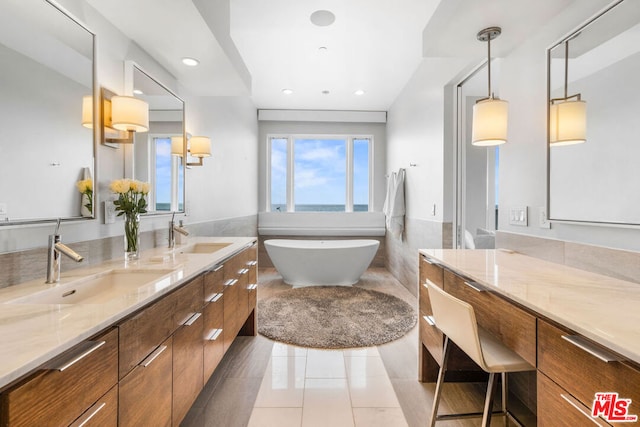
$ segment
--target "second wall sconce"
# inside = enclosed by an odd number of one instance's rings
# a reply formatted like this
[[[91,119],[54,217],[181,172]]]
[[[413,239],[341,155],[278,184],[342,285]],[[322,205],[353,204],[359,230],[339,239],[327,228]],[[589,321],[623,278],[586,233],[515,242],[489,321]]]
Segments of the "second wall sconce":
[[[479,41],[487,42],[488,48],[488,58],[487,62],[488,76],[488,93],[487,97],[477,101],[473,108],[472,137],[472,144],[478,146],[493,146],[507,143],[508,108],[508,102],[495,97],[491,90],[491,40],[497,38],[501,33],[501,27],[490,27],[482,30],[476,35]]]
[[[568,96],[568,71],[569,49],[569,41],[579,35],[579,34],[565,41],[564,94],[563,98],[555,98],[550,100],[549,115],[549,142],[550,146],[560,146],[577,144],[586,142],[586,102],[581,100],[581,93]]]
[[[188,143],[187,152],[192,156],[198,158],[198,162],[186,162],[187,166],[203,166],[203,158],[211,156],[211,141],[209,137],[203,136],[194,136],[187,139]],[[171,136],[171,151],[172,155],[183,157],[184,153],[184,148],[185,146],[183,136]]]
[[[105,88],[101,89],[101,105],[102,109],[101,114],[104,134],[103,138],[103,142],[112,143],[133,143],[133,138],[134,132],[146,132],[149,128],[149,111],[148,104],[144,101],[137,98],[126,96],[119,96]],[[91,128],[93,124],[93,102],[91,96],[84,96],[82,106],[82,125]]]

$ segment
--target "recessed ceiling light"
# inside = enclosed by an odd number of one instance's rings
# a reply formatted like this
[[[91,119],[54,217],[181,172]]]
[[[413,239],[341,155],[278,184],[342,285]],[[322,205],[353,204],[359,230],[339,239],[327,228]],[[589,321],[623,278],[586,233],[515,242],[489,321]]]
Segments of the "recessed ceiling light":
[[[183,57],[182,60],[183,64],[188,65],[186,66],[191,66],[193,67],[198,65],[199,63],[200,62],[196,59],[188,57]]]
[[[323,95],[327,95],[331,93],[330,92],[329,90],[323,90],[322,93]]]
[[[312,13],[310,17],[311,22],[317,26],[328,26],[334,23],[335,19],[335,15],[331,12],[326,10],[319,10]]]
[[[133,94],[138,95],[142,95],[143,93],[144,92],[138,89],[134,89],[133,92]]]
[[[320,46],[318,49],[319,53],[323,54],[328,52],[328,48],[325,46]]]
[[[353,93],[357,96],[360,96],[365,94],[365,91],[361,89],[357,90]]]
[[[293,91],[292,89],[284,88],[286,89],[282,89],[282,93],[286,95],[290,95],[294,92]]]

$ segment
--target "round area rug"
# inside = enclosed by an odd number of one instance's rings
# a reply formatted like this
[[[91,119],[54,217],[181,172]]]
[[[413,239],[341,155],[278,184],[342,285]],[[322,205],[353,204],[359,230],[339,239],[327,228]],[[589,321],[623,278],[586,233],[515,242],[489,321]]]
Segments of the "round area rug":
[[[298,346],[333,349],[373,346],[389,342],[401,337],[415,325],[417,317],[414,308],[397,297],[380,292],[345,286],[312,286],[287,290],[259,302],[258,307],[258,333],[274,340]]]

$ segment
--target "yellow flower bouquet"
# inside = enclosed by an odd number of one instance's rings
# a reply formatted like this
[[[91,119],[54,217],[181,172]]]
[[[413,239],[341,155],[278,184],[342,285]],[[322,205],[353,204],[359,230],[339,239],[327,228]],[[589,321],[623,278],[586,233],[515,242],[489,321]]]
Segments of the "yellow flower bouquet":
[[[116,216],[125,216],[125,234],[124,238],[125,248],[125,260],[132,260],[137,259],[139,255],[139,234],[140,214],[147,212],[147,205],[146,196],[149,192],[150,188],[149,183],[127,179],[114,180],[110,184],[110,190],[114,193],[118,194],[118,199],[114,201],[115,210],[120,212]]]
[[[86,199],[87,203],[82,206],[88,210],[88,216],[92,216],[93,212],[92,206],[93,200],[93,180],[90,178],[89,178],[76,182],[76,186],[78,190],[85,198],[83,198],[83,203]]]

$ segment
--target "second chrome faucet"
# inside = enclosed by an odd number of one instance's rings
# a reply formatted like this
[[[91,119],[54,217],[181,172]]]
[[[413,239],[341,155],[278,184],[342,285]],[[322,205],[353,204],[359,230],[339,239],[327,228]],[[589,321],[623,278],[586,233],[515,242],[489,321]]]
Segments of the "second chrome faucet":
[[[175,231],[185,236],[189,236],[189,232],[180,224],[180,226],[175,225],[174,218],[175,220],[175,211],[172,215],[171,221],[169,223],[168,248],[175,248]]]

